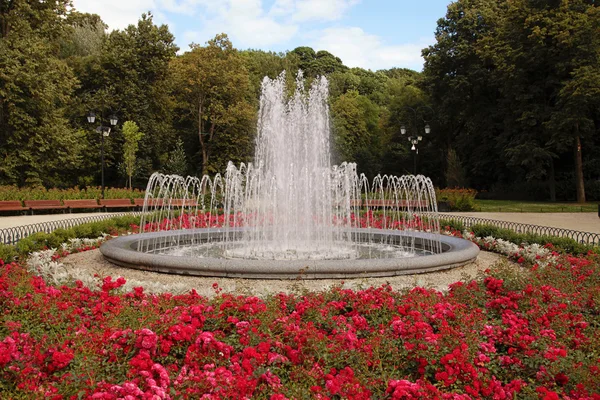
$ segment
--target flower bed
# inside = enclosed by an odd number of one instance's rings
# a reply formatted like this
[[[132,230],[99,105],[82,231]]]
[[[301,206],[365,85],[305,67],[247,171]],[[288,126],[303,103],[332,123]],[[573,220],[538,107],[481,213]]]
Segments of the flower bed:
[[[336,288],[323,292],[270,296],[263,299],[225,294],[215,285],[216,296],[209,300],[195,294],[150,294],[140,287],[124,292],[124,278],[99,277],[67,283],[69,278],[60,275],[59,258],[67,253],[95,247],[99,241],[73,241],[67,246],[32,256],[27,264],[11,263],[0,266],[0,393],[2,398],[82,398],[111,399],[124,398],[291,399],[446,398],[450,399],[575,398],[600,399],[600,348],[600,290],[599,257],[594,254],[578,257],[563,255],[543,246],[519,246],[492,238],[476,238],[465,235],[489,250],[499,251],[519,262],[524,268],[497,266],[475,281],[454,283],[446,293],[416,288],[408,292],[396,292],[386,286],[358,291]]]

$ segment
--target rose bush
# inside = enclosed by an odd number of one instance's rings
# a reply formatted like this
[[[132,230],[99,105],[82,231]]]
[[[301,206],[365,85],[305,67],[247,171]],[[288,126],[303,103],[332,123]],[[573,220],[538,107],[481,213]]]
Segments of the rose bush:
[[[575,256],[556,253],[551,247],[517,246],[508,242],[452,231],[470,238],[483,247],[509,255],[519,266],[501,264],[489,270],[476,280],[453,283],[445,293],[418,287],[402,293],[385,286],[356,291],[336,287],[322,292],[274,295],[262,298],[225,294],[215,285],[215,296],[209,300],[192,292],[184,294],[152,294],[140,287],[125,290],[127,283],[124,278],[100,277],[84,282],[76,277],[43,271],[58,271],[61,256],[98,245],[83,242],[30,257],[27,264],[14,262],[0,265],[0,393],[2,398],[107,399],[156,399],[181,398],[230,399],[254,398],[279,400],[297,398],[332,399],[405,399],[428,398],[451,399],[499,399],[526,398],[553,399],[600,399],[600,280],[598,255]]]

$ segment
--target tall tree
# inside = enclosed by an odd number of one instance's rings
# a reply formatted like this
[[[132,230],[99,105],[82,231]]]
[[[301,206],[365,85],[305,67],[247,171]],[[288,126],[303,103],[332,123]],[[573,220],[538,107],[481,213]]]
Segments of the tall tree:
[[[268,52],[260,50],[247,50],[239,52],[244,59],[244,64],[248,72],[251,86],[254,94],[253,98],[258,102],[263,79],[266,77],[273,79],[279,76],[281,72],[286,71],[286,77],[289,82],[290,86],[295,85],[295,78],[299,68],[298,63],[298,58],[294,54],[288,53],[282,53]]]
[[[225,167],[223,157],[231,156],[231,161],[247,161],[249,154],[256,115],[250,99],[252,95],[248,73],[245,67],[243,58],[224,33],[207,42],[207,46],[192,45],[191,50],[173,60],[171,64],[171,70],[175,86],[175,95],[180,123],[185,126],[191,123],[195,130],[200,148],[202,170],[204,174],[216,172]],[[214,163],[210,161],[213,155],[219,158]],[[213,150],[220,148],[218,153]]]
[[[139,129],[138,125],[133,121],[126,121],[123,125],[122,131],[125,141],[123,147],[123,157],[125,168],[128,178],[129,188],[132,188],[132,177],[135,173],[136,161],[136,156],[139,146],[139,142],[144,135]]]
[[[81,85],[77,92],[78,103],[74,105],[72,118],[76,121],[84,121],[86,113],[90,110],[95,110],[106,117],[109,113],[116,113],[121,121],[135,120],[145,135],[144,141],[140,142],[138,175],[147,177],[154,171],[160,169],[164,151],[174,145],[176,137],[173,127],[173,110],[174,106],[171,96],[172,89],[168,66],[178,49],[174,42],[174,38],[166,25],[156,26],[151,14],[143,14],[136,25],[129,25],[125,30],[116,30],[107,35],[102,45],[102,52],[98,55],[93,54],[72,63]],[[119,129],[115,129],[107,146],[107,165],[115,165],[123,160],[121,149],[124,139]],[[116,169],[111,168],[107,171],[109,181],[116,182],[118,174]]]
[[[81,137],[77,131],[71,128],[64,115],[77,81],[67,64],[59,58],[59,43],[65,32],[64,20],[67,14],[68,1],[45,1],[5,0],[0,2],[0,160],[0,182],[7,184],[30,185],[44,184],[61,186],[68,185],[75,176],[83,151]]]
[[[497,106],[500,95],[498,84],[493,77],[494,65],[490,60],[485,59],[477,52],[482,40],[495,33],[501,14],[501,2],[494,0],[459,0],[449,5],[445,17],[438,20],[435,44],[423,50],[424,60],[424,85],[435,109],[439,128],[432,131],[432,135],[438,143],[439,153],[436,158],[444,161],[450,149],[454,148],[465,163],[466,174],[477,188],[489,189],[494,182],[514,179],[510,170],[506,166],[507,162],[502,150],[502,144],[495,139],[504,129],[502,110]],[[488,157],[493,153],[497,157]]]
[[[532,0],[516,0],[507,3],[505,16],[495,36],[488,38],[480,52],[493,59],[497,68],[496,73],[502,83],[502,90],[508,114],[505,122],[519,135],[511,134],[508,152],[514,162],[519,162],[526,167],[529,177],[539,178],[545,171],[544,166],[549,166],[551,182],[551,198],[555,199],[553,183],[554,159],[568,146],[573,149],[575,184],[578,202],[585,202],[585,196],[581,138],[592,134],[595,130],[593,120],[594,108],[598,106],[593,96],[584,94],[597,92],[599,83],[588,77],[598,75],[598,65],[600,50],[600,13],[592,0],[559,0],[548,2]]]
[[[322,50],[316,52],[310,47],[302,46],[304,47],[298,47],[291,51],[290,54],[296,56],[298,59],[298,67],[303,71],[305,76],[309,77],[324,76],[337,71],[343,71],[349,69],[343,64],[341,59],[326,51]]]

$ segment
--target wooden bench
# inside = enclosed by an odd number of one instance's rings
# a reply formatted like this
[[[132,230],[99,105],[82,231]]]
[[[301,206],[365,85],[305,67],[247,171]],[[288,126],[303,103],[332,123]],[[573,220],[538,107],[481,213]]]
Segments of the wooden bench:
[[[154,199],[150,198],[149,200],[148,198],[148,207],[153,207],[157,206],[159,207],[163,205],[163,199]],[[134,205],[141,208],[144,204],[144,198],[134,198]]]
[[[106,209],[111,208],[130,208],[137,207],[131,201],[131,199],[100,199],[99,202],[100,206],[106,208]]]
[[[72,200],[63,200],[64,205],[70,209],[68,210],[79,209],[94,209],[103,208],[98,203],[96,199],[76,199]]]
[[[30,210],[26,207],[23,207],[23,206],[20,200],[16,200],[14,201],[0,201],[0,211],[24,211]]]
[[[33,213],[34,210],[59,210],[59,209],[63,210],[67,208],[67,206],[63,205],[60,200],[25,200],[24,203],[26,208],[28,208]]]
[[[350,200],[350,207],[361,207],[362,203],[362,200]],[[333,204],[338,207],[342,207],[345,206],[346,202],[345,201],[341,201]]]
[[[428,203],[427,201],[423,201],[411,200],[412,201],[404,200],[387,200],[366,200],[364,204],[368,207],[375,208],[412,208],[427,207]]]
[[[188,199],[170,199],[170,200],[168,204],[172,207],[181,207],[185,206],[190,207],[196,207],[198,204],[196,200]]]

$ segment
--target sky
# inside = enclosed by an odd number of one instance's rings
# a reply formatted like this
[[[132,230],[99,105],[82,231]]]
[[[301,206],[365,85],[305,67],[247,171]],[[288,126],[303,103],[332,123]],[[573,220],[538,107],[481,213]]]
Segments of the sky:
[[[309,46],[316,50],[326,50],[341,58],[346,66],[375,70],[396,67],[421,71],[423,64],[421,50],[435,42],[434,34],[438,19],[444,17],[449,0],[73,0],[74,6],[77,11],[99,14],[110,29],[122,29],[137,22],[142,13],[150,11],[153,15],[155,23],[168,25],[181,52],[187,51],[191,42],[203,45],[218,33],[227,33],[235,48],[280,51],[292,50],[299,46]]]

